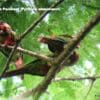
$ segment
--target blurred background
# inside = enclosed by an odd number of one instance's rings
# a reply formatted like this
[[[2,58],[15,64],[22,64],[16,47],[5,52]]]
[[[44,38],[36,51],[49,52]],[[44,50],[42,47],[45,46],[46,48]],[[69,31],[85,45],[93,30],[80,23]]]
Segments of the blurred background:
[[[24,38],[21,43],[23,48],[36,52],[38,52],[46,55],[50,53],[46,45],[44,45],[40,44],[37,40],[38,36],[42,35],[46,36],[53,35],[59,35],[66,34],[73,35],[80,31],[81,28],[89,21],[91,17],[95,15],[97,10],[100,10],[100,1],[98,0],[66,0],[61,4],[53,11],[46,16],[35,29]],[[42,14],[44,10],[39,10],[39,8],[47,8],[56,1],[54,0],[0,0],[0,21],[2,21],[6,22],[11,25],[12,29],[15,31],[18,36],[24,32],[31,24],[34,21]],[[98,75],[100,72],[100,25],[97,25],[81,43],[80,45],[80,49],[78,51],[80,55],[80,59],[79,60],[74,66],[66,68],[56,75],[60,78],[62,77],[81,76],[79,77]],[[87,90],[91,84],[91,80],[73,81],[69,81],[65,81],[53,82],[50,84],[48,90],[47,88],[48,93],[43,94],[40,99],[41,100],[83,100],[84,96],[86,96],[87,92]],[[14,77],[0,80],[0,100],[11,100],[12,97],[21,93],[36,86],[43,78],[38,76],[25,75],[25,76],[24,80],[22,80],[18,77]],[[94,84],[88,96],[87,100],[100,100],[100,96],[96,98],[96,95],[100,95],[100,79],[97,79]],[[0,73],[2,72],[6,59],[2,53],[0,53]],[[34,56],[34,58],[27,55],[24,55],[24,62],[27,63],[31,61],[36,59]],[[14,69],[16,67],[12,64],[11,63],[10,68],[10,69]],[[28,100],[32,100],[31,96]]]

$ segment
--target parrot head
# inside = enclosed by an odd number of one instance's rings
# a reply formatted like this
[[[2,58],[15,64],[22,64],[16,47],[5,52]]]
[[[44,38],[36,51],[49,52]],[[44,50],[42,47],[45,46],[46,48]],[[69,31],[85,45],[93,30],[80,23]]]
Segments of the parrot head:
[[[9,45],[13,44],[14,40],[14,34],[15,34],[12,30],[10,25],[4,22],[0,22],[0,43],[3,44],[7,45],[11,44]]]
[[[42,43],[46,43],[44,44],[48,43],[48,40],[49,38],[42,36],[41,35],[38,39],[39,42]]]

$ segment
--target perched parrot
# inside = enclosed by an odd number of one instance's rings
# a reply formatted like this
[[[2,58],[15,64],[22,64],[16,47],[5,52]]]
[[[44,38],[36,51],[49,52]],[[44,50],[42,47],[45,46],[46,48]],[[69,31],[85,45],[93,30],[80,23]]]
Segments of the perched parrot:
[[[38,38],[38,41],[42,43],[47,44],[49,49],[53,54],[58,55],[64,50],[64,46],[68,44],[73,38],[73,36],[67,35],[58,35],[60,36],[55,36],[51,37],[53,36],[50,37],[42,36]],[[79,54],[75,51],[73,51],[69,58],[67,62],[68,65],[68,62],[71,66],[71,62],[73,64],[75,62],[79,59]],[[77,48],[80,46],[78,45],[76,48]]]
[[[70,42],[71,40],[72,38],[73,40],[73,37],[69,35],[61,35],[57,36],[53,36],[49,37],[51,36],[48,37],[44,36],[40,36],[38,39],[39,42],[42,43],[47,44],[50,51],[55,54],[59,54],[64,50],[64,46]]]
[[[39,59],[35,60],[30,62],[30,63],[23,65],[23,67],[19,69],[7,72],[1,77],[3,78],[10,77],[19,75],[23,74],[27,74],[41,76],[45,76],[49,70],[52,66],[51,64],[43,60]],[[68,66],[66,67],[74,65],[77,61],[79,59],[79,55],[75,52],[73,52],[70,56],[68,60],[64,62],[61,68],[59,68],[61,69],[57,71],[59,72],[62,68],[63,70],[64,66]],[[54,59],[55,55],[49,57],[53,57]]]
[[[2,44],[6,47],[2,48],[4,47],[0,47],[0,51],[7,57],[8,57],[11,51],[11,49],[8,49],[7,46],[9,45],[10,46],[14,46],[16,42],[15,32],[13,31],[12,30],[11,26],[8,24],[4,22],[0,22],[0,44]],[[23,58],[21,53],[19,52],[20,53],[15,52],[14,56],[12,57],[12,61],[15,63],[16,69],[20,69],[22,67],[23,63]]]
[[[41,76],[45,76],[50,68],[51,67],[50,64],[45,61],[38,59],[33,61],[32,61],[29,63],[25,65],[23,65],[23,67],[19,69],[11,71],[5,73],[2,77],[3,78],[14,76],[25,74],[36,75]]]

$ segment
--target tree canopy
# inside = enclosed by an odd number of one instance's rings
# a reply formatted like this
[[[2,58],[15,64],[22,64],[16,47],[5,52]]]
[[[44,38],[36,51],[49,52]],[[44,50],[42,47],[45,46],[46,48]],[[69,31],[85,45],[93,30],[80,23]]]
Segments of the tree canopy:
[[[79,80],[71,81],[66,79],[62,81],[62,78],[73,77],[83,77],[99,75],[100,71],[99,69],[100,61],[100,33],[99,35],[100,29],[100,24],[98,24],[92,30],[80,44],[80,48],[76,51],[79,52],[80,57],[79,60],[75,65],[71,67],[67,67],[63,70],[60,71],[56,76],[56,77],[49,86],[45,93],[40,97],[40,100],[71,100],[99,100],[100,96],[100,90],[99,88],[100,80],[99,78],[95,80],[95,81],[91,79]],[[64,2],[63,2],[56,7],[56,9],[46,15],[42,21],[38,24],[34,30],[29,33],[21,42],[22,47],[31,51],[46,55],[49,55],[50,53],[47,47],[47,46],[40,44],[37,40],[38,37],[42,35],[46,36],[61,35],[66,34],[70,35],[74,35],[78,32],[80,31],[80,30],[91,18],[93,16],[97,13],[96,12],[100,10],[100,1],[98,0],[64,0]],[[40,10],[40,8],[45,9],[45,10],[51,6],[56,1],[52,0],[5,0],[0,0],[0,21],[2,21],[6,22],[11,25],[11,26],[16,33],[17,36],[20,36],[36,19],[40,17],[44,10]],[[0,99],[3,100],[10,100],[12,97],[30,89],[34,88],[42,81],[43,77],[31,75],[25,75],[25,76],[24,80],[21,80],[19,76],[15,77],[11,77],[3,79],[0,80]],[[0,52],[0,75],[2,72],[7,58]],[[32,57],[28,55],[24,54],[23,56],[25,65],[31,61],[36,59],[36,57]],[[11,62],[9,70],[11,70],[15,69],[15,65]],[[26,100],[32,100],[32,97],[30,97]],[[10,8],[15,8],[11,10],[10,9]]]

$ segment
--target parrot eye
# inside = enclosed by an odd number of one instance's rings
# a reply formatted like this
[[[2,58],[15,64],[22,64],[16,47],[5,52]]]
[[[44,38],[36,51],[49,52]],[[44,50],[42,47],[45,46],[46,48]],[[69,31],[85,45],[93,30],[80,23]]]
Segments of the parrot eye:
[[[8,36],[8,33],[1,30],[0,31],[0,36],[4,37]]]

